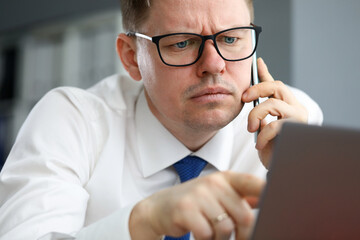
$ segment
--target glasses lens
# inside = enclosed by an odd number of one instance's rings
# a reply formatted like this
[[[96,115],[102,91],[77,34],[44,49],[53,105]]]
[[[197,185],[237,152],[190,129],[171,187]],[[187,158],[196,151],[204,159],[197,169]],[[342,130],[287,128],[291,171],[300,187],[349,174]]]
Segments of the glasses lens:
[[[161,38],[159,42],[159,48],[160,54],[164,62],[171,65],[185,65],[193,63],[197,59],[202,39],[198,36],[191,34],[176,34]]]
[[[252,41],[252,34],[256,34],[254,29],[234,29],[223,32],[216,37],[216,41],[218,49],[223,58],[230,60],[239,60],[250,57],[253,53],[256,45]]]

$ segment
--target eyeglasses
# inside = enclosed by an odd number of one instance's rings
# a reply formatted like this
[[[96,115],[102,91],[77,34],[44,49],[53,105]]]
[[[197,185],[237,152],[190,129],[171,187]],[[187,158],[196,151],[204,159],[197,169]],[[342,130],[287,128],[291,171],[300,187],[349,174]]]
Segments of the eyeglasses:
[[[248,27],[239,27],[227,29],[214,34],[215,35],[201,35],[193,33],[173,33],[151,37],[137,32],[128,32],[127,36],[135,36],[149,40],[156,44],[159,55],[163,63],[169,66],[182,67],[191,65],[198,61],[202,54],[205,45],[205,41],[210,39],[213,41],[215,49],[222,58],[227,61],[239,61],[244,60],[252,56],[256,50],[259,36],[262,30],[260,26],[253,25]]]

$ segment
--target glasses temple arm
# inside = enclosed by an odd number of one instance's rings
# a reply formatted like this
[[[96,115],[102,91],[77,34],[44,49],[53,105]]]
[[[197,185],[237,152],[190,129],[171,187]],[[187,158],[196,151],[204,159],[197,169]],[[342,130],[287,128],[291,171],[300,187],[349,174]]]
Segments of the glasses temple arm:
[[[126,35],[130,37],[133,36],[139,37],[152,41],[152,37],[150,37],[146,35],[140,33],[132,32],[128,32]]]

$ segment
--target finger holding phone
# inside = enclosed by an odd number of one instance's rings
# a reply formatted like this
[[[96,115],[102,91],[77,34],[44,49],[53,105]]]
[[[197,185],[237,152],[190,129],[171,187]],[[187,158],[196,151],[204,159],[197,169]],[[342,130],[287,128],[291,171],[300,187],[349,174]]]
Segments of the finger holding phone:
[[[272,151],[273,141],[276,136],[279,132],[284,121],[293,121],[306,123],[308,118],[308,114],[306,109],[295,97],[287,86],[279,80],[275,81],[269,72],[267,67],[263,59],[259,58],[256,62],[260,83],[252,86],[243,94],[242,101],[247,102],[255,101],[259,98],[269,98],[261,103],[256,105],[253,110],[249,113],[248,120],[248,132],[255,132],[260,130],[256,142],[256,148],[258,149],[261,160],[266,167],[268,167]],[[265,119],[268,114],[277,117],[277,120],[269,123],[267,123]]]

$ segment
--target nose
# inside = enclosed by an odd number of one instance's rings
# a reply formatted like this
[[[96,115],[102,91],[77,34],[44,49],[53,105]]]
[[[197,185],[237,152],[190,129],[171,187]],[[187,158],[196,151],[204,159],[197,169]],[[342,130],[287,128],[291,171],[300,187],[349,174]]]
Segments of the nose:
[[[225,62],[222,58],[218,53],[214,45],[213,41],[209,40],[205,42],[203,51],[197,65],[198,66],[197,73],[200,77],[202,77],[208,74],[222,74],[225,70],[225,66],[226,66]]]

